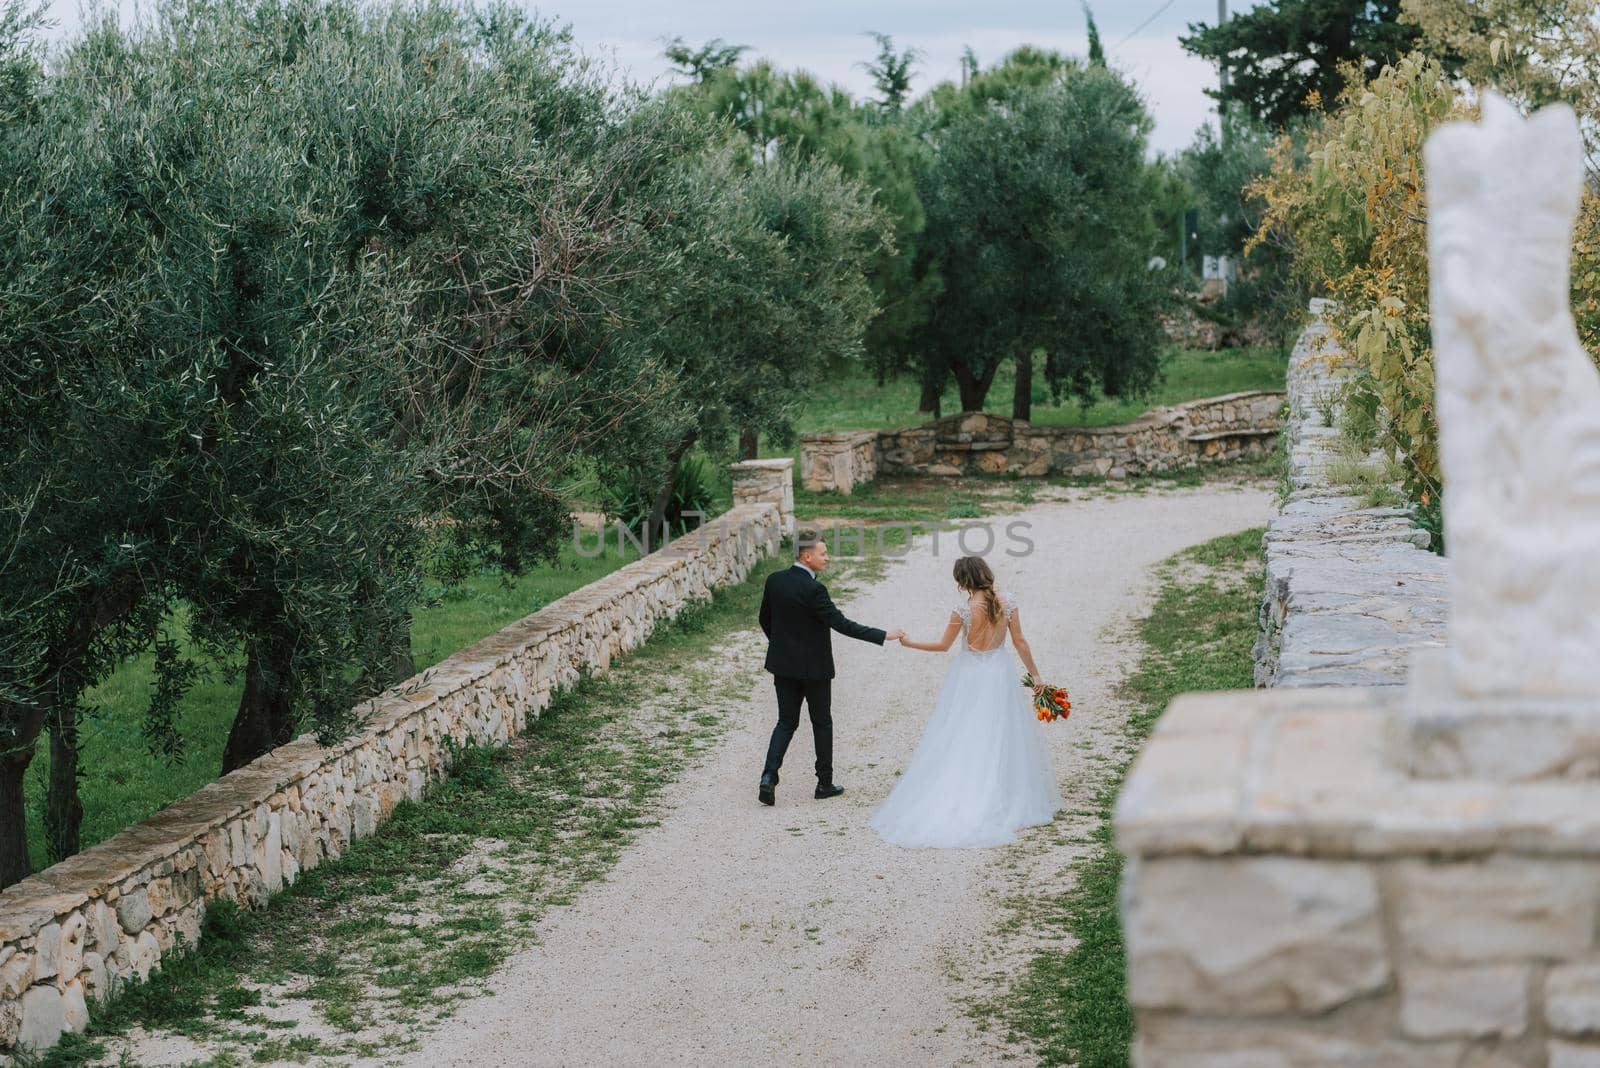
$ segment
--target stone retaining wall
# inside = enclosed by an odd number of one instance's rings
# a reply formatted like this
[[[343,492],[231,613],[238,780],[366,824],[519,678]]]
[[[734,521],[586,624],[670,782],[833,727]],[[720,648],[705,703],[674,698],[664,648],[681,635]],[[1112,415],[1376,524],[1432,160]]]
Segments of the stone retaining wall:
[[[504,745],[547,705],[553,692],[637,646],[685,603],[708,598],[714,588],[740,581],[783,537],[792,520],[791,460],[733,466],[742,504],[662,549],[568,595],[367,703],[362,732],[326,749],[307,736],[275,750],[109,840],[0,892],[0,1066],[18,1046],[38,1050],[52,1045],[64,1031],[86,1027],[89,1001],[107,996],[123,981],[148,976],[166,953],[198,939],[207,903],[221,897],[254,907],[323,861],[340,856],[353,840],[372,833],[402,798],[419,799],[427,784],[449,773],[450,745]],[[776,498],[755,499],[765,489]]]
[[[1265,593],[1255,654],[1257,686],[1395,685],[1403,682],[1410,649],[1443,643],[1447,605],[1447,560],[1428,550],[1429,535],[1415,525],[1407,508],[1367,508],[1345,488],[1331,483],[1326,472],[1335,455],[1337,398],[1350,369],[1324,321],[1325,301],[1312,301],[1313,320],[1296,342],[1288,369],[1288,453],[1292,493],[1278,517],[1270,522],[1265,538]]]
[[[1131,423],[1101,427],[1038,426],[987,413],[960,413],[918,426],[891,430],[802,435],[802,481],[807,490],[850,492],[854,486],[882,474],[952,476],[1011,473],[1027,476],[1105,477],[1113,479],[1185,469],[1201,464],[1268,455],[1275,446],[1285,394],[1278,391],[1240,392],[1153,410]]]

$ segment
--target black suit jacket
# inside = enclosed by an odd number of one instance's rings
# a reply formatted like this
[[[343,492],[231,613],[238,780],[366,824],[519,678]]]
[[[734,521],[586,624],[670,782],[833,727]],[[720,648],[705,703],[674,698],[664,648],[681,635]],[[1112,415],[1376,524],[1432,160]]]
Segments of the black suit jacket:
[[[886,631],[853,622],[844,616],[831,600],[825,586],[801,567],[793,565],[768,576],[758,619],[769,641],[764,668],[778,676],[802,679],[831,679],[835,676],[830,630],[836,630],[849,637],[883,645]]]

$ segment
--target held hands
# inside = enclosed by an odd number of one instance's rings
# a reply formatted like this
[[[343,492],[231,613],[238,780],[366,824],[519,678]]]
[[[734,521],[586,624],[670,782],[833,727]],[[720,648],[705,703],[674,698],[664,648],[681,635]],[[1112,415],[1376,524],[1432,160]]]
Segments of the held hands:
[[[885,634],[885,642],[896,642],[900,641],[906,636],[904,630],[897,628],[889,629]]]

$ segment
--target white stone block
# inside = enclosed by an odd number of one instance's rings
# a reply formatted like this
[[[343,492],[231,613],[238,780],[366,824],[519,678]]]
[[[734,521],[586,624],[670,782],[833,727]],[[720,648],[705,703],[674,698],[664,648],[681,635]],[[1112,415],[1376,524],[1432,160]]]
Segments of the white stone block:
[[[91,951],[85,954],[83,969],[86,993],[89,998],[97,1001],[106,999],[110,994],[109,974],[104,957],[100,953]]]
[[[257,862],[266,891],[270,894],[278,892],[283,886],[282,851],[282,820],[278,812],[270,812],[267,821],[267,827],[263,843],[259,848]]]
[[[1408,1042],[1386,1029],[1386,1018],[1368,1013],[1342,1019],[1336,1026],[1322,1026],[1287,1020],[1200,1019],[1162,1016],[1146,1019],[1133,1046],[1133,1063],[1140,1068],[1501,1068],[1465,1057],[1463,1042]]]
[[[160,960],[160,947],[156,938],[149,930],[140,933],[129,949],[128,958],[131,973],[141,980],[147,979]]]
[[[74,912],[60,924],[60,937],[57,945],[56,972],[59,982],[63,983],[76,977],[82,968],[88,924],[83,914]]]
[[[63,1017],[66,1029],[80,1033],[89,1026],[89,1014],[82,980],[72,979],[62,989]]]
[[[142,887],[122,895],[117,901],[116,910],[119,922],[123,930],[131,935],[138,936],[150,923],[153,916],[146,890]]]
[[[103,956],[115,951],[120,943],[121,928],[116,915],[113,909],[102,900],[96,900],[88,908],[89,933],[88,946],[96,950]]]
[[[1501,857],[1475,861],[1403,861],[1392,872],[1397,890],[1396,919],[1405,946],[1433,962],[1466,963],[1525,960],[1538,957],[1562,959],[1583,955],[1591,946],[1600,905],[1600,866],[1583,862]]]
[[[34,953],[26,951],[13,951],[0,962],[0,1001],[17,998],[35,981],[36,957]]]
[[[66,1028],[66,1008],[61,992],[52,985],[45,984],[32,986],[22,997],[21,1023],[17,1039],[17,1045],[33,1051],[43,1051],[54,1045]]]
[[[158,919],[168,914],[173,908],[173,896],[172,879],[165,877],[153,879],[144,889],[152,917]]]
[[[1482,966],[1440,967],[1417,966],[1404,969],[1400,975],[1401,1026],[1407,1035],[1420,1039],[1515,1037],[1526,1031],[1531,968],[1524,965],[1486,965]]]
[[[1381,931],[1376,880],[1372,870],[1364,864],[1271,857],[1228,859],[1171,858],[1145,861],[1130,869],[1124,885],[1123,911],[1127,930],[1131,1002],[1140,1009],[1176,1009],[1200,1012],[1322,1012],[1385,986],[1391,976]]]
[[[21,1026],[22,1016],[22,1007],[19,999],[0,1000],[0,1049],[9,1049],[15,1044]],[[4,1055],[0,1053],[0,1065],[7,1063]]]
[[[1600,1044],[1578,1043],[1557,1040],[1549,1042],[1547,1046],[1547,1068],[1600,1068]]]
[[[1545,983],[1544,1000],[1546,1021],[1553,1030],[1564,1035],[1600,1035],[1600,963],[1557,965],[1549,970]]]
[[[51,923],[40,929],[35,939],[34,948],[37,958],[34,975],[37,982],[55,977],[58,973],[59,946],[61,937],[61,928],[59,923]]]

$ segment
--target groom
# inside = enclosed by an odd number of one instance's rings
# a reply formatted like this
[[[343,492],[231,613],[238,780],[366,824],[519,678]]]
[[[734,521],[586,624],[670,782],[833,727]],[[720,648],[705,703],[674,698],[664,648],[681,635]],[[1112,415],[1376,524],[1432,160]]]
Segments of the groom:
[[[847,636],[880,644],[901,639],[904,631],[870,628],[847,619],[833,603],[818,577],[828,564],[828,549],[815,529],[800,529],[796,538],[797,563],[767,577],[758,620],[769,641],[764,667],[774,675],[779,718],[772,734],[757,797],[765,805],[774,805],[781,763],[798,725],[802,700],[807,705],[814,733],[818,783],[813,797],[819,799],[832,798],[845,791],[833,781],[832,753],[831,680],[835,673],[831,650],[830,628]]]

